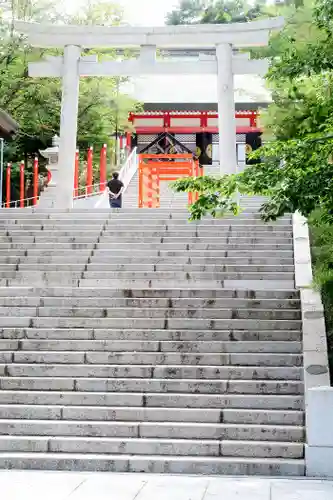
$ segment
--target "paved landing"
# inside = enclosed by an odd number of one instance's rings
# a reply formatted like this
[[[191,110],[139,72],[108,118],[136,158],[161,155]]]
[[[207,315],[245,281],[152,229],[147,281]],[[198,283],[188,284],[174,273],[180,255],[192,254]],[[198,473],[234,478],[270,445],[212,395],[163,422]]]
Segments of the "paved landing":
[[[42,472],[28,471],[0,471],[0,497],[4,500],[171,500],[333,500],[333,481],[298,479],[229,478],[177,476],[165,476],[142,474],[135,475],[98,473]]]

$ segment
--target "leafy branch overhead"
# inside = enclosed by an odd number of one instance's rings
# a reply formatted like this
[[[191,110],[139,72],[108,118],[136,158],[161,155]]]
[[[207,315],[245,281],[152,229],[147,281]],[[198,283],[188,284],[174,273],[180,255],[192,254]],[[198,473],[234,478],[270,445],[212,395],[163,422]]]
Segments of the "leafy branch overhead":
[[[267,201],[262,208],[262,215],[265,220],[274,219],[284,214],[298,210],[307,217],[318,207],[322,208],[325,220],[332,220],[333,210],[333,168],[332,164],[333,106],[333,72],[327,68],[333,60],[328,54],[333,54],[333,44],[332,1],[317,0],[314,9],[311,1],[306,1],[302,7],[291,6],[282,8],[286,18],[286,26],[280,34],[272,36],[269,46],[264,52],[271,61],[267,82],[272,92],[273,102],[262,115],[265,128],[266,145],[251,156],[261,160],[260,164],[248,166],[244,172],[212,181],[205,177],[199,181],[178,181],[174,188],[178,190],[190,190],[196,188],[200,195],[198,202],[191,207],[192,218],[199,218],[207,213],[218,214],[236,199],[237,193],[263,195],[267,196]],[[301,60],[296,54],[302,54]]]
[[[297,210],[306,216],[310,215],[319,205],[324,209],[328,220],[333,220],[333,189],[330,182],[333,177],[333,163],[330,158],[333,146],[333,138],[318,140],[310,137],[302,141],[296,140],[271,142],[250,156],[256,159],[262,156],[263,162],[249,166],[242,172],[238,174],[215,177],[204,176],[200,178],[180,179],[174,185],[175,191],[199,192],[199,200],[190,207],[191,219],[199,219],[208,214],[214,217],[223,215],[228,212],[237,213],[237,195],[252,195],[267,196],[268,200],[261,206],[261,213],[264,220],[274,220],[286,213],[291,213]]]
[[[61,98],[61,79],[33,79],[28,76],[28,63],[39,60],[47,54],[62,55],[60,50],[43,50],[27,46],[22,37],[12,31],[12,18],[19,18],[29,21],[61,23],[99,24],[110,25],[119,24],[122,14],[120,9],[115,3],[104,0],[89,1],[81,6],[79,13],[68,15],[65,9],[59,8],[59,0],[0,0],[0,107],[13,116],[20,126],[20,130],[12,146],[6,150],[6,161],[18,161],[32,157],[40,150],[50,145],[53,136],[59,133]],[[81,149],[85,149],[93,143],[97,148],[104,143],[110,143],[110,138],[117,127],[119,131],[124,130],[128,114],[137,105],[132,99],[119,92],[119,79],[111,78],[82,78],[80,82],[80,93],[78,127],[78,144]],[[99,58],[115,58],[114,49],[98,52]]]

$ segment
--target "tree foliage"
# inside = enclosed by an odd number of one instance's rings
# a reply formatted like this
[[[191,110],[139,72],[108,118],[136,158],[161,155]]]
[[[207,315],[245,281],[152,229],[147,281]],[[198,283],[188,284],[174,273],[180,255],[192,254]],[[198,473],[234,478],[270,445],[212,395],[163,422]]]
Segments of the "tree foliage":
[[[258,0],[254,3],[246,0],[212,0],[208,3],[204,0],[180,0],[178,7],[166,15],[166,23],[171,25],[190,24],[200,23],[223,24],[233,22],[246,22],[257,18],[262,15],[266,3],[265,0]]]
[[[193,218],[199,218],[206,213],[214,213],[214,204],[204,202],[213,193],[218,207],[221,198],[225,204],[225,192],[233,199],[237,193],[248,194],[266,195],[268,200],[262,208],[263,217],[267,220],[276,218],[287,212],[298,210],[305,216],[309,216],[315,208],[321,207],[327,219],[331,219],[333,206],[332,163],[333,107],[332,86],[332,73],[327,70],[327,51],[333,48],[332,27],[329,14],[324,15],[322,8],[330,8],[324,0],[318,0],[314,9],[309,0],[302,8],[289,7],[286,26],[280,36],[274,35],[266,52],[271,60],[271,67],[267,77],[268,83],[272,90],[273,102],[264,118],[267,130],[276,137],[253,155],[262,160],[259,164],[250,166],[243,172],[230,177],[223,177],[214,181],[217,185],[211,185],[206,178],[199,181],[187,180],[176,182],[176,190],[192,190],[197,182],[202,183],[199,190],[201,196],[191,209]],[[317,61],[313,63],[311,52],[320,42],[326,49],[317,54]],[[302,53],[302,67],[299,64],[300,59],[294,56]]]
[[[55,0],[0,0],[0,107],[13,116],[20,126],[20,130],[13,144],[8,146],[6,161],[18,161],[32,157],[40,150],[50,145],[52,137],[59,132],[61,97],[61,79],[42,78],[34,80],[28,76],[28,63],[39,60],[47,54],[62,54],[57,50],[52,51],[33,48],[27,45],[22,37],[12,30],[12,19],[19,18],[30,21],[92,24],[99,23],[107,25],[119,24],[121,17],[121,10],[114,3],[107,1],[87,2],[87,6],[71,16],[64,13]],[[80,94],[78,124],[78,147],[85,149],[92,144],[98,147],[105,143],[110,143],[110,139],[116,128],[116,120],[119,131],[123,130],[129,111],[135,107],[135,101],[119,93],[119,85],[123,81],[117,78],[82,78],[80,82]],[[101,59],[111,59],[115,57],[114,51],[110,49],[97,53]]]

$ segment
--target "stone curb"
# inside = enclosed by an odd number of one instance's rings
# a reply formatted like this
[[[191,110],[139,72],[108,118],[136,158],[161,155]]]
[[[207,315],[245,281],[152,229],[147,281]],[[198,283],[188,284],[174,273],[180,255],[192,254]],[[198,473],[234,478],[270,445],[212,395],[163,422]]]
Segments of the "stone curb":
[[[333,477],[333,390],[330,386],[330,380],[327,347],[327,342],[324,311],[320,293],[312,288],[312,273],[309,231],[306,219],[298,213],[293,214],[293,229],[295,276],[295,287],[300,291],[303,335],[304,373],[305,407],[307,443],[305,448],[306,476],[327,477]]]

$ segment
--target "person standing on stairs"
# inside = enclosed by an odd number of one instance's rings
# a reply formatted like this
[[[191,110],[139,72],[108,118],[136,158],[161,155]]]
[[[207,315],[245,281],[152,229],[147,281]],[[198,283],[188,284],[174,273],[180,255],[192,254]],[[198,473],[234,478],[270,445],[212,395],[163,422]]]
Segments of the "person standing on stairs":
[[[114,172],[112,176],[112,179],[107,183],[109,195],[110,208],[122,208],[122,194],[124,189],[124,185],[123,183],[119,178],[119,174],[118,172]]]

